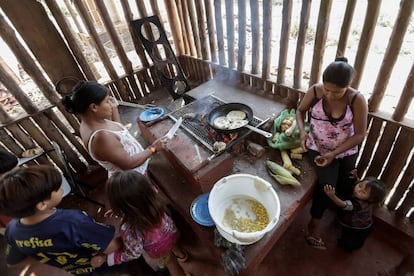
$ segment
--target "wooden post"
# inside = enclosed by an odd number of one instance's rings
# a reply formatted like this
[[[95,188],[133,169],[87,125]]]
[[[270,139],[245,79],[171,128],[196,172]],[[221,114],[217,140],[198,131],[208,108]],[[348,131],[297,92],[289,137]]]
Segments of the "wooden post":
[[[284,0],[283,2],[282,21],[280,41],[279,61],[278,65],[277,84],[285,84],[285,75],[287,63],[287,56],[289,43],[290,29],[292,10],[292,0]]]
[[[395,109],[392,117],[395,121],[399,121],[399,122],[403,120],[405,115],[406,114],[414,96],[414,62],[406,81],[404,88],[400,97],[397,105]]]
[[[188,29],[187,31],[183,12],[183,5],[181,0],[176,0],[177,11],[178,13],[178,17],[180,21],[181,30],[181,34],[183,42],[184,52],[181,54],[189,55],[190,53],[190,49],[188,35]]]
[[[117,88],[122,96],[122,98],[127,99],[127,95],[125,87],[118,81],[118,76],[114,67],[110,59],[103,46],[100,42],[99,36],[92,20],[87,10],[82,1],[75,1],[77,8],[88,30],[88,31],[92,38],[92,41],[94,41],[95,47],[101,59],[103,64],[109,75],[112,80],[116,81]]]
[[[64,76],[73,76],[82,79],[83,75],[71,53],[61,36],[47,14],[43,5],[37,1],[25,0],[19,1],[18,6],[15,1],[0,0],[0,7],[18,33],[24,39],[25,43],[30,49],[31,53],[35,56],[36,60],[42,67],[52,82],[55,83]]]
[[[188,12],[191,24],[193,36],[196,48],[197,53],[196,57],[199,58],[203,57],[202,56],[201,52],[200,37],[196,21],[197,21],[195,13],[195,9],[194,5],[193,0],[189,0],[191,1],[187,1],[188,7]]]
[[[177,53],[178,56],[183,54],[184,52],[184,48],[182,34],[181,36],[182,31],[181,26],[179,23],[177,8],[174,1],[172,0],[164,0],[165,4],[172,34],[174,43]]]
[[[368,3],[364,25],[363,30],[361,34],[361,38],[359,43],[354,66],[356,72],[360,73],[355,75],[351,83],[351,86],[357,89],[359,87],[360,81],[362,77],[362,72],[363,72],[369,50],[369,47],[371,43],[380,8],[381,0],[375,0],[371,1],[368,1]]]
[[[189,53],[192,57],[196,57],[197,56],[197,52],[195,44],[195,37],[192,31],[192,28],[190,22],[190,18],[187,3],[187,1],[181,1],[182,5],[183,19],[185,27],[187,34],[187,38],[189,46],[190,53]]]
[[[304,49],[306,41],[306,35],[308,27],[309,21],[311,4],[311,0],[302,0],[302,6],[301,13],[299,30],[297,39],[295,59],[294,72],[294,82],[293,87],[299,90],[302,86],[302,75],[303,59]]]
[[[272,25],[272,4],[270,0],[264,0],[263,3],[263,45],[262,74],[262,80],[265,81],[269,78],[270,69],[271,61],[271,47]],[[270,91],[269,88],[265,84],[264,91]]]
[[[62,12],[54,0],[45,0],[46,4],[56,20],[56,21],[65,37],[68,44],[82,69],[83,72],[88,80],[95,80],[97,79],[94,74],[90,66],[82,52],[82,50],[74,35],[74,33]],[[76,18],[73,18],[74,22],[79,24]],[[66,5],[71,7],[70,3],[66,3]]]
[[[204,60],[208,60],[209,58],[208,49],[208,45],[206,36],[205,31],[205,23],[206,19],[205,18],[205,14],[203,8],[203,6],[200,1],[195,1],[196,15],[197,13],[198,23],[198,31],[200,40],[201,52],[203,61]]]
[[[133,68],[131,62],[127,56],[116,31],[104,2],[99,0],[95,0],[96,6],[102,18],[102,20],[108,32],[112,42],[114,46],[118,56],[125,71],[128,76],[129,83],[131,86],[134,93],[139,93],[139,89],[137,84],[133,75]],[[135,97],[129,95],[122,95],[127,97],[122,100],[129,100]],[[124,84],[122,87],[126,87]]]
[[[238,0],[238,27],[239,35],[238,42],[237,69],[240,73],[244,71],[245,62],[246,42],[246,1],[244,0]]]
[[[259,16],[258,1],[254,0],[250,0],[251,16],[252,41],[252,63],[251,74],[257,74],[258,72],[258,68],[260,57],[260,24]]]
[[[326,41],[330,17],[330,12],[332,4],[332,0],[321,1],[319,13],[317,28],[315,38],[315,43],[312,61],[311,73],[310,78],[309,86],[313,85],[313,84],[319,82],[321,73],[321,68],[323,63],[323,59]]]
[[[381,102],[384,96],[385,90],[388,84],[389,79],[401,48],[402,42],[408,26],[410,19],[412,13],[414,8],[414,1],[410,0],[402,0],[400,6],[398,17],[393,29],[381,67],[379,72],[377,78],[371,97],[368,104],[370,112],[376,112],[379,108]]]
[[[345,51],[347,43],[351,25],[354,14],[356,4],[356,0],[348,0],[346,9],[342,25],[337,49],[336,56],[345,56]]]
[[[223,67],[226,63],[224,48],[224,39],[223,30],[222,15],[221,4],[221,0],[214,0],[215,18],[216,28],[217,34],[217,42],[219,58],[219,64]]]
[[[234,34],[234,16],[233,1],[231,0],[225,0],[226,14],[226,20],[227,38],[228,58],[228,66],[231,70],[235,67],[234,52],[234,39],[235,41]]]
[[[211,60],[215,63],[217,63],[217,55],[216,50],[217,52],[217,46],[216,39],[214,35],[216,31],[214,24],[214,17],[213,13],[211,0],[205,0],[205,10],[207,23],[207,27],[209,38],[210,52],[211,56]]]

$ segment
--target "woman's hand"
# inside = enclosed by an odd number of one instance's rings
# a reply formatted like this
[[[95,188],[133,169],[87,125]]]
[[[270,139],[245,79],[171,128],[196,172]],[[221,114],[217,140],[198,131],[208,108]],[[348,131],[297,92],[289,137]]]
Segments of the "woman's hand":
[[[317,166],[324,167],[330,164],[333,160],[335,156],[331,153],[327,153],[323,155],[319,155],[315,157],[314,161]]]
[[[308,140],[308,135],[305,131],[301,131],[300,133],[301,145],[302,149],[306,152],[308,151],[306,144],[307,138]]]

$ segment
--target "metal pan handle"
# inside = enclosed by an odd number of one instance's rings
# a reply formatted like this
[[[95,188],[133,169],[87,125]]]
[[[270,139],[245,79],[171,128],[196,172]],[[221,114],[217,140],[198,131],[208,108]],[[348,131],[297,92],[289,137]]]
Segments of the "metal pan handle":
[[[252,126],[247,124],[247,125],[243,126],[253,131],[262,135],[267,138],[271,138],[272,137],[272,133],[268,132]]]

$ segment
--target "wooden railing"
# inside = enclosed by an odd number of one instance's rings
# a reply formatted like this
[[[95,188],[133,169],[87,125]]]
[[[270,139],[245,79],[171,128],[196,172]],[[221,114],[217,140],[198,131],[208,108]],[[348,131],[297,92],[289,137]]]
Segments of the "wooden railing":
[[[116,97],[126,101],[137,101],[162,85],[152,64],[128,22],[134,19],[155,14],[161,18],[183,68],[191,83],[196,85],[212,78],[228,80],[251,88],[252,92],[275,98],[287,98],[293,107],[298,103],[309,86],[319,81],[325,63],[333,59],[326,50],[328,39],[332,39],[332,33],[329,28],[333,12],[342,11],[341,32],[333,39],[337,41],[336,55],[348,55],[350,36],[355,32],[359,34],[357,47],[353,65],[357,73],[352,83],[352,87],[359,88],[372,73],[363,70],[370,65],[369,55],[381,8],[381,0],[359,1],[353,0],[343,1],[295,1],[291,0],[275,1],[187,0],[135,1],[135,6],[131,6],[130,1],[121,0],[118,7],[113,0],[93,0],[65,1],[63,6],[52,0],[39,1],[21,0],[18,5],[12,1],[0,0],[0,7],[3,12],[0,18],[1,37],[11,49],[24,70],[31,78],[50,104],[40,108],[33,103],[1,59],[0,81],[17,100],[26,113],[13,118],[0,107],[0,149],[8,150],[18,155],[26,149],[36,146],[49,150],[52,140],[57,141],[66,152],[73,167],[80,172],[93,162],[77,137],[79,123],[77,118],[65,112],[60,103],[60,96],[54,91],[53,84],[63,77],[70,76],[100,81],[109,87]],[[392,21],[392,32],[388,39],[384,41],[382,61],[370,91],[369,107],[370,113],[369,131],[358,160],[358,168],[361,173],[378,177],[386,182],[390,190],[387,206],[391,210],[406,217],[414,205],[413,184],[413,134],[414,124],[408,113],[414,93],[414,66],[409,71],[394,111],[386,113],[381,109],[385,94],[394,88],[388,87],[393,70],[397,65],[399,55],[412,26],[410,22],[414,7],[414,0],[394,1],[394,5],[400,5],[398,13]],[[128,51],[138,57],[132,60],[127,54],[125,42],[120,39],[119,27],[128,30],[132,49]],[[112,51],[120,61],[120,68],[116,69],[115,61],[109,56],[102,39],[104,35],[112,45]],[[62,166],[52,151],[47,157],[40,159],[40,163],[52,163]],[[355,28],[356,12],[365,8],[362,26]],[[293,10],[300,10],[299,23],[294,26]],[[316,23],[311,20],[311,13],[317,12]],[[308,83],[302,75],[309,70]],[[103,66],[104,71],[98,71],[96,62]],[[277,21],[275,15],[280,9],[281,19]],[[297,27],[296,37],[292,38],[293,28]],[[313,54],[307,56],[305,50],[310,48]],[[314,37],[308,38],[314,29]],[[94,53],[93,58],[85,53]],[[292,39],[297,48],[291,46]],[[69,17],[74,24],[68,23]]]

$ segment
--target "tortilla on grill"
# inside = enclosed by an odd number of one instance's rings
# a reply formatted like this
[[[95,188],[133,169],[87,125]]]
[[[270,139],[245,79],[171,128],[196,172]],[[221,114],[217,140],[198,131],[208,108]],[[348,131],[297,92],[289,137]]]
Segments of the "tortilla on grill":
[[[228,129],[230,126],[230,122],[226,116],[220,116],[215,119],[213,123],[214,127],[218,128],[219,129]]]
[[[230,129],[237,129],[242,127],[248,124],[248,121],[246,120],[242,120],[238,119],[240,120],[234,120],[230,122],[229,130]]]
[[[240,110],[232,110],[225,116],[231,121],[244,120],[246,117],[246,113]]]

